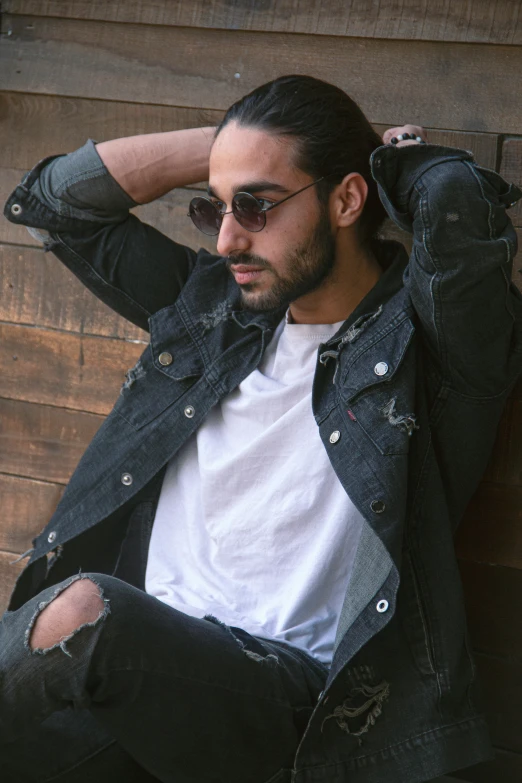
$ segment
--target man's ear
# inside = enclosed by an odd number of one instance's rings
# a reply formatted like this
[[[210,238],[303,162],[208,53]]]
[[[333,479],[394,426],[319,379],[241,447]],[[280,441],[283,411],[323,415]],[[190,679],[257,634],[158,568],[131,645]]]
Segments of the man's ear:
[[[368,186],[362,175],[356,172],[353,172],[346,175],[330,194],[330,212],[334,227],[343,228],[349,226],[355,223],[362,213],[368,193]]]

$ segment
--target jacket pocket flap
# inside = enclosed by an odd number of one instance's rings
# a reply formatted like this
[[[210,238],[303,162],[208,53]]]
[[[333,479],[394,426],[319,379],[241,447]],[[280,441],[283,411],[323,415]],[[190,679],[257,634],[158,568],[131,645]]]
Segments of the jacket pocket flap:
[[[177,305],[173,304],[166,307],[154,314],[149,320],[151,357],[155,368],[173,380],[181,380],[201,376],[204,371],[204,363],[201,351],[184,324],[177,310]]]
[[[340,393],[343,400],[347,402],[352,400],[369,387],[385,384],[392,380],[400,365],[415,332],[415,326],[408,317],[369,345],[351,353],[349,349],[345,351],[341,358],[341,384]]]

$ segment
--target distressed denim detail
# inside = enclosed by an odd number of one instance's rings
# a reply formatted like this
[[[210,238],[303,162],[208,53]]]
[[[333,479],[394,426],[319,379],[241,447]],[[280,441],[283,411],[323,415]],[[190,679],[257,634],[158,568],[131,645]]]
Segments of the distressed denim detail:
[[[416,422],[416,417],[414,414],[410,413],[398,415],[396,412],[396,406],[397,398],[393,396],[387,404],[379,409],[381,412],[391,425],[405,431],[411,438],[413,431],[419,429],[419,425]]]
[[[125,389],[130,389],[136,381],[146,376],[146,371],[142,363],[141,359],[139,359],[134,367],[129,369],[125,372],[125,376],[126,380],[123,384],[120,393]]]
[[[256,662],[278,665],[280,663],[279,659],[275,654],[271,653],[264,656],[254,651],[248,649],[246,643],[244,642],[233,632],[232,628],[211,614],[207,614],[203,619],[213,623],[224,629],[233,639],[247,657]]]
[[[228,320],[231,316],[233,311],[233,302],[229,301],[225,301],[223,302],[218,302],[211,310],[200,317],[200,322],[203,328],[203,334],[205,334],[216,327],[221,323]]]
[[[330,349],[322,352],[319,356],[319,360],[322,365],[326,365],[330,359],[335,359],[335,369],[332,383],[336,383],[339,366],[339,358],[342,351],[346,346],[355,342],[365,330],[374,323],[381,314],[384,306],[380,305],[375,312],[362,315],[349,327],[341,338],[337,338],[339,343],[337,349]],[[333,342],[329,341],[328,345]]]
[[[86,628],[95,627],[105,619],[110,611],[110,603],[108,599],[104,597],[103,591],[98,582],[89,575],[85,574],[79,574],[69,579],[66,583],[59,585],[54,593],[48,600],[39,603],[35,612],[32,617],[25,633],[24,643],[27,650],[29,650],[32,654],[45,655],[58,648],[68,657],[72,657],[66,646],[69,641],[79,633]],[[32,648],[30,645],[30,639],[36,621],[42,612],[61,594],[70,587],[70,585],[79,580],[87,580],[96,585],[99,591],[99,596],[103,602],[103,606],[98,617],[94,621],[84,623],[55,644],[47,648]]]
[[[362,744],[361,735],[367,733],[376,722],[382,712],[384,702],[390,697],[390,686],[388,682],[382,681],[376,685],[362,684],[352,690],[342,704],[336,707],[331,714],[326,716],[322,722],[321,731],[323,731],[325,722],[334,718],[341,730],[358,738],[358,745]],[[354,722],[355,718],[360,718],[364,721]]]

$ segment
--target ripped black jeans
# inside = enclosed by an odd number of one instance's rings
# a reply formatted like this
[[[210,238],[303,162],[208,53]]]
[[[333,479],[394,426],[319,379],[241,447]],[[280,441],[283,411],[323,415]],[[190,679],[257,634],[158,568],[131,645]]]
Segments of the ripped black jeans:
[[[196,620],[112,576],[83,574],[42,592],[16,611],[6,613],[0,623],[0,780],[4,783],[83,783],[87,781],[141,783],[157,780],[172,783],[262,783],[286,781],[299,741],[328,674],[327,667],[291,645],[259,639],[238,628],[228,628],[214,618]],[[48,650],[31,650],[31,632],[38,614],[76,578],[89,578],[99,586],[104,605],[98,620],[77,630],[69,639]]]

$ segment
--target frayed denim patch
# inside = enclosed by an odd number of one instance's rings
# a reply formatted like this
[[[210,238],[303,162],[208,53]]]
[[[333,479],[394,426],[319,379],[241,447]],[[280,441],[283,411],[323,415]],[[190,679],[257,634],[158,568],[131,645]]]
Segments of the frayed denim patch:
[[[382,711],[384,702],[390,697],[390,684],[384,680],[375,685],[360,681],[356,686],[352,688],[343,703],[335,708],[332,713],[324,718],[321,727],[322,733],[326,721],[333,717],[341,730],[357,738],[358,744],[362,744],[361,735],[367,733],[376,722]],[[358,671],[358,680],[363,672]]]
[[[270,653],[264,656],[248,649],[245,643],[235,635],[230,627],[214,616],[208,613],[203,619],[213,623],[223,628],[233,639],[247,657],[259,663],[265,663],[275,665],[280,664],[279,658],[274,654]]]
[[[110,612],[109,600],[105,598],[101,586],[89,575],[80,573],[58,587],[49,600],[40,602],[25,632],[24,644],[25,648],[33,654],[45,655],[55,649],[60,648],[65,655],[72,657],[66,646],[67,642],[71,640],[80,631],[88,627],[94,627],[108,616]],[[87,579],[97,586],[99,591],[99,596],[103,603],[103,608],[97,618],[93,621],[82,624],[58,642],[50,647],[46,648],[30,648],[30,641],[31,634],[37,619],[44,609],[48,606],[73,583],[82,579]]]

